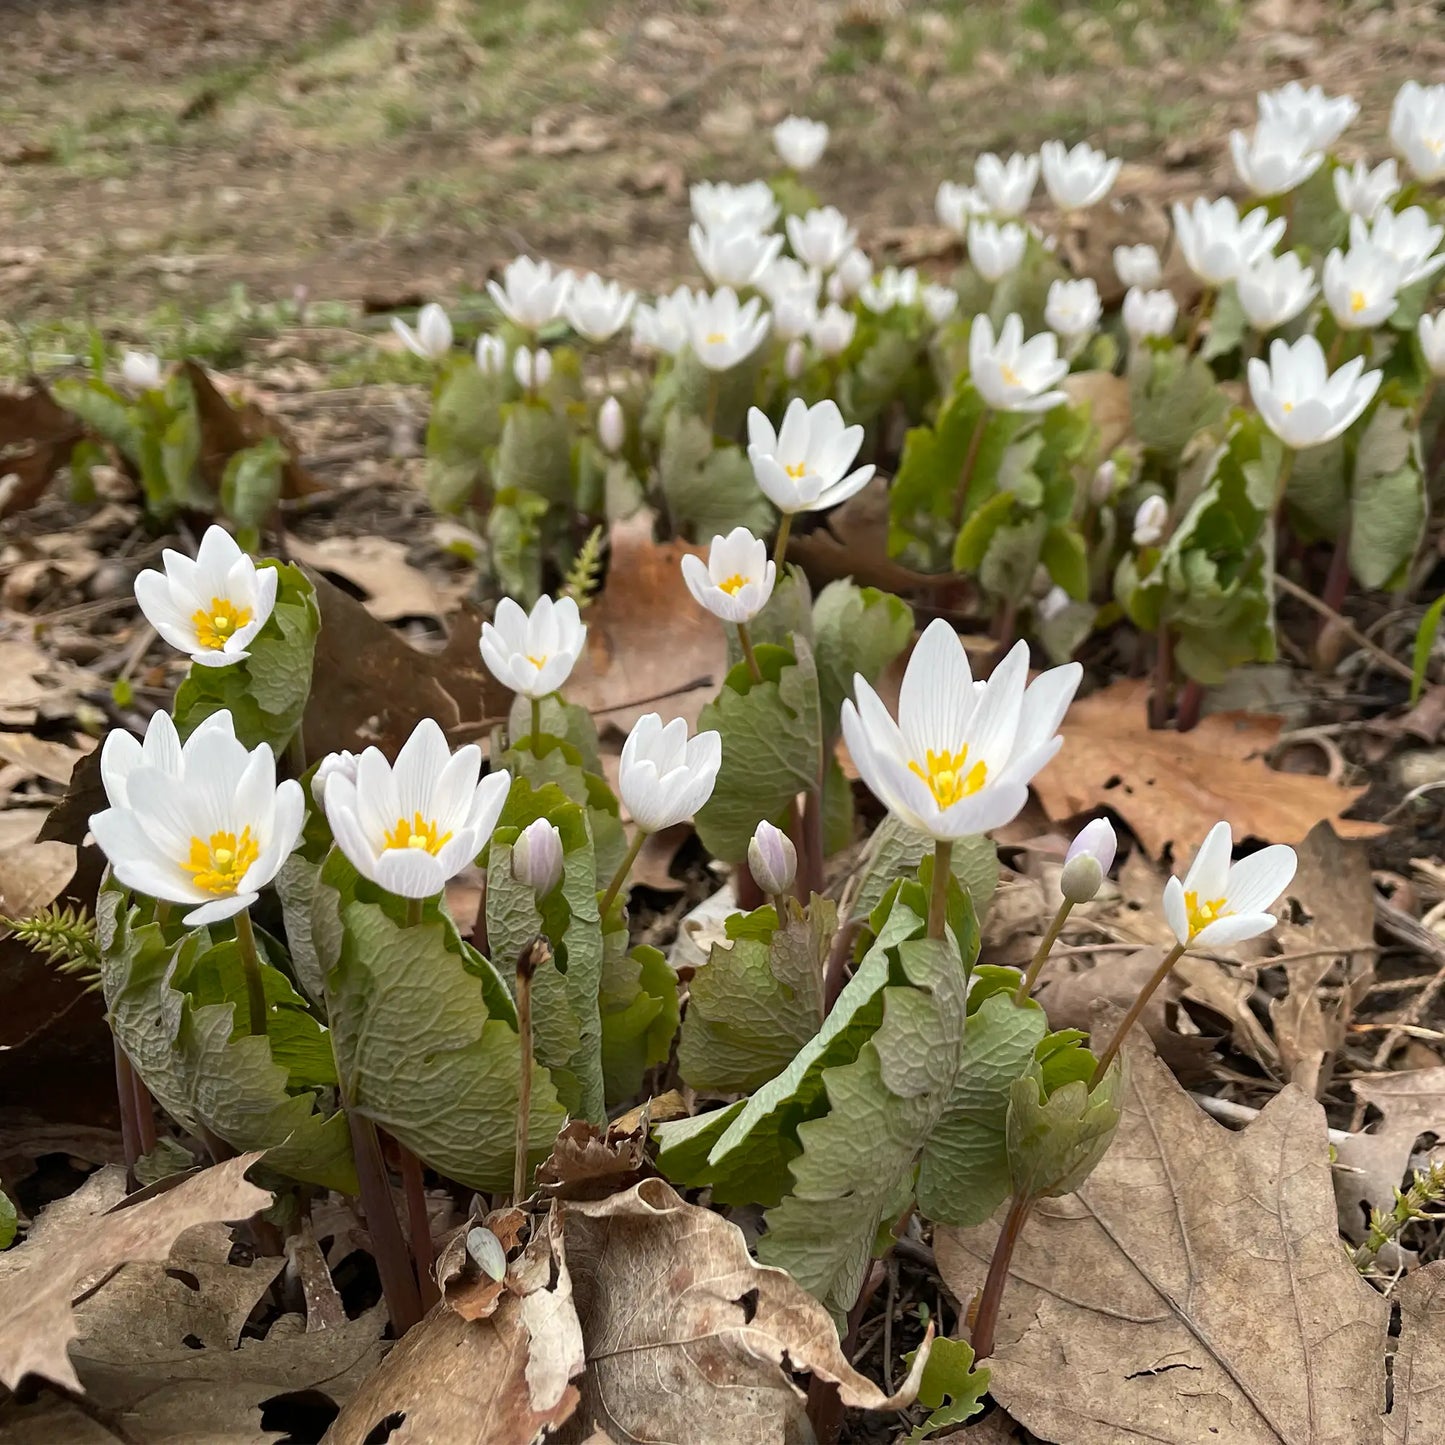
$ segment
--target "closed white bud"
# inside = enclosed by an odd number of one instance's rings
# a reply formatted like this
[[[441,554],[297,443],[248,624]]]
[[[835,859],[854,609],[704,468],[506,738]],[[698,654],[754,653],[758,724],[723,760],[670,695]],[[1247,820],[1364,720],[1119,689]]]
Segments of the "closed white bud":
[[[505,368],[507,360],[507,347],[502,337],[494,334],[484,334],[477,339],[475,354],[477,366],[484,375],[500,374]]]
[[[123,355],[121,365],[123,379],[127,385],[138,390],[153,390],[161,386],[162,368],[159,358],[153,353],[127,350]]]
[[[1097,469],[1091,481],[1090,496],[1095,505],[1104,505],[1112,498],[1117,483],[1118,469],[1114,459],[1106,459]]]
[[[552,360],[549,352],[540,348],[534,351],[520,346],[513,355],[513,371],[518,384],[528,391],[544,387],[552,376]]]
[[[748,860],[750,872],[761,890],[767,895],[774,896],[787,893],[792,887],[796,872],[796,851],[792,842],[784,832],[768,821],[759,823],[748,846]]]
[[[806,361],[806,345],[800,338],[795,338],[788,343],[784,358],[784,371],[788,380],[796,380],[803,372]]]
[[[1071,599],[1063,587],[1054,584],[1042,597],[1037,604],[1036,608],[1039,618],[1043,621],[1048,622],[1060,616],[1068,607]]]
[[[311,782],[311,792],[316,805],[324,808],[324,795],[328,780],[340,774],[354,784],[357,777],[358,757],[350,751],[344,750],[326,755],[318,765]]]
[[[626,435],[626,422],[622,407],[615,396],[609,395],[599,409],[597,421],[597,433],[599,442],[605,451],[614,455],[620,451],[624,443]]]
[[[1134,518],[1132,538],[1136,546],[1150,546],[1158,543],[1163,537],[1168,521],[1168,504],[1162,496],[1152,494],[1139,507]]]
[[[562,879],[564,863],[562,842],[558,829],[545,818],[539,818],[522,831],[512,848],[512,874],[517,882],[531,889],[539,899],[550,893]]]
[[[1091,901],[1098,892],[1103,880],[1103,871],[1097,859],[1086,853],[1066,861],[1061,872],[1059,882],[1062,895],[1070,904],[1081,904]]]

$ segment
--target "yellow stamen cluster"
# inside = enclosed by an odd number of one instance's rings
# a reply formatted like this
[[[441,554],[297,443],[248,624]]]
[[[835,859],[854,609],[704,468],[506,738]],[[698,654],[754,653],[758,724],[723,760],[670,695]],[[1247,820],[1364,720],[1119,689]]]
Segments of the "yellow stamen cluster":
[[[1369,303],[1363,291],[1356,289],[1351,292],[1349,300],[1350,309],[1352,314],[1357,314],[1365,309]]]
[[[197,639],[201,646],[215,650],[222,650],[233,634],[251,621],[253,614],[251,609],[237,606],[227,598],[213,597],[208,609],[199,609],[192,615],[192,622],[196,630]]]
[[[807,470],[806,463],[800,462],[786,464],[784,469],[789,478],[796,480],[800,479],[806,475]]]
[[[188,859],[181,865],[200,889],[219,896],[235,894],[246,871],[257,861],[259,847],[247,826],[238,837],[232,831],[216,831],[206,840],[194,835],[191,840]]]
[[[720,590],[730,595],[736,595],[746,583],[748,579],[740,573],[736,573],[717,584]]]
[[[547,661],[547,655],[535,656],[528,654],[525,658],[540,671],[545,665]]]
[[[968,749],[966,745],[956,753],[926,751],[926,768],[915,760],[909,763],[910,770],[927,784],[938,806],[946,808],[981,790],[987,781],[987,765],[981,759],[970,768],[967,764]]]
[[[1185,899],[1190,938],[1194,937],[1207,926],[1222,917],[1229,916],[1233,911],[1226,907],[1227,899],[1223,897],[1201,901],[1196,891],[1186,891]]]
[[[1007,385],[1015,387],[1022,385],[1022,380],[1016,371],[1010,365],[1004,364],[1000,368],[1000,373],[1003,380]]]
[[[421,849],[434,856],[454,836],[450,830],[440,835],[436,821],[424,819],[419,811],[414,813],[411,822],[401,817],[393,827],[384,834],[386,847],[390,849]]]
[[[724,343],[727,339],[726,334],[721,332],[711,332],[705,338],[705,343],[711,345],[716,345]]]

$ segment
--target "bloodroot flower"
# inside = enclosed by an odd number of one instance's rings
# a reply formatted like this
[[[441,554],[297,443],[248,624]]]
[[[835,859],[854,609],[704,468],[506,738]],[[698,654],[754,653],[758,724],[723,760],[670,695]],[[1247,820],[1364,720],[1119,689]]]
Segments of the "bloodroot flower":
[[[564,685],[585,645],[587,631],[574,598],[565,597],[555,602],[549,597],[542,596],[529,614],[513,599],[505,598],[498,604],[493,622],[483,624],[480,648],[483,660],[495,678],[513,691],[530,699],[544,698]]]
[[[693,553],[684,554],[681,565],[685,583],[697,602],[722,621],[735,624],[749,622],[763,609],[772,594],[776,576],[776,565],[768,557],[766,544],[744,527],[737,527],[726,536],[713,536],[706,562]]]
[[[1286,845],[1271,845],[1236,863],[1231,863],[1232,839],[1230,824],[1222,820],[1211,829],[1183,880],[1172,876],[1163,891],[1163,910],[1179,944],[1195,949],[1221,948],[1265,933],[1276,927],[1276,916],[1266,911],[1286,889],[1295,875],[1297,860],[1294,850]]]

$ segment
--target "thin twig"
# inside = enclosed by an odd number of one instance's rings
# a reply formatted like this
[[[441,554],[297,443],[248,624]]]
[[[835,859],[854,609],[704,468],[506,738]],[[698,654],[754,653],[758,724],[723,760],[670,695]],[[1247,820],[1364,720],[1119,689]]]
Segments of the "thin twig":
[[[1368,638],[1339,613],[1284,576],[1276,574],[1274,581],[1277,588],[1312,609],[1319,615],[1336,623],[1343,634],[1374,659],[1379,665],[1407,682],[1413,683],[1413,671]]]

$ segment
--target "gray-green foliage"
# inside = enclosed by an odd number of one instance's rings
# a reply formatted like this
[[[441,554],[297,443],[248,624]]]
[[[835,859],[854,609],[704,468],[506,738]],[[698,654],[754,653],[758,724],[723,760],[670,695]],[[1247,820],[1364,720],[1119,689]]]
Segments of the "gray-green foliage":
[[[1411,408],[1383,403],[1375,410],[1358,442],[1351,493],[1350,570],[1360,585],[1369,589],[1395,585],[1401,580],[1424,535],[1426,500],[1419,437]]]
[[[658,482],[666,510],[676,526],[702,542],[741,525],[759,534],[771,530],[775,522],[774,510],[758,486],[746,456],[735,446],[716,447],[708,425],[701,418],[676,409],[666,419],[658,461]]]
[[[863,878],[853,904],[852,917],[865,918],[872,913],[895,880],[913,873],[933,846],[933,840],[889,814],[879,825],[870,840],[865,858]],[[979,835],[956,840],[951,853],[951,871],[962,889],[969,894],[976,917],[981,921],[985,917],[997,887],[998,863],[995,846],[987,836]]]
[[[442,376],[434,398],[426,436],[427,457],[425,483],[429,499],[437,511],[454,514],[484,504],[491,488],[491,456],[501,436],[501,405],[508,392],[507,380],[501,375],[483,372],[470,358],[462,358]]]
[[[1169,468],[1176,467],[1192,437],[1200,430],[1221,420],[1228,406],[1207,362],[1201,356],[1189,354],[1183,347],[1146,344],[1134,347],[1127,371],[1134,433],[1147,452]]]

